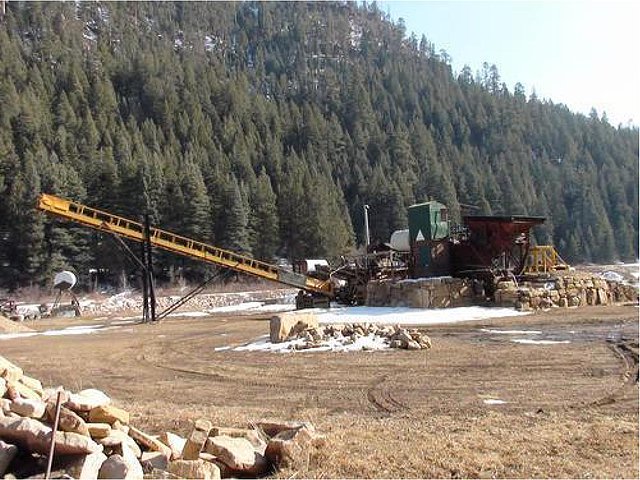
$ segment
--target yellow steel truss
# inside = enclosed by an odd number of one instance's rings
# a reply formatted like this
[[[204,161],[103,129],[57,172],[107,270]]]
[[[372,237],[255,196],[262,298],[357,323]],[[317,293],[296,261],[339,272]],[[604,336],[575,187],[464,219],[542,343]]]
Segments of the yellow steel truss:
[[[224,267],[240,272],[329,296],[333,295],[331,282],[293,273],[267,263],[163,230],[151,227],[150,232],[150,241],[153,246],[198,260]],[[49,214],[75,222],[94,229],[110,233],[140,242],[144,240],[144,224],[122,217],[118,216],[49,194],[41,194],[38,200],[37,208]]]

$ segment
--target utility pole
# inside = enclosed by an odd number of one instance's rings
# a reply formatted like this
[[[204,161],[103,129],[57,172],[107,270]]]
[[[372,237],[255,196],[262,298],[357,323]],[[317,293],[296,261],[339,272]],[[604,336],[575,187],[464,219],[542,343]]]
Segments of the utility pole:
[[[364,212],[364,217],[365,239],[365,245],[367,252],[370,244],[369,217],[368,216],[369,205],[364,204],[363,208]]]

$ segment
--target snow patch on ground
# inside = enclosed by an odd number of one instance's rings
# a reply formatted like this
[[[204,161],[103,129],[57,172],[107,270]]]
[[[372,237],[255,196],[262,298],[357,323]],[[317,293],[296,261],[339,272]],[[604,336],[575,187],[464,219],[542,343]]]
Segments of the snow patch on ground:
[[[607,280],[620,283],[624,281],[624,276],[620,274],[613,271],[607,271],[603,273],[600,276]]]
[[[486,329],[481,329],[479,330],[485,333],[495,334],[518,335],[538,335],[544,332],[537,330],[508,330]]]
[[[506,404],[507,402],[503,400],[497,399],[486,399],[482,401],[488,405],[495,405]]]
[[[0,334],[0,340],[7,340],[17,338],[21,338],[34,336],[40,334],[37,332],[21,332],[17,333],[12,333]]]
[[[119,326],[93,325],[88,325],[86,326],[73,326],[58,330],[49,330],[41,332],[26,332],[20,333],[0,334],[0,340],[8,340],[16,338],[21,338],[34,336],[38,335],[47,336],[79,335],[89,334],[111,330],[119,329]]]
[[[85,330],[89,329],[102,328],[106,326],[104,325],[80,325],[76,326],[70,326],[63,329],[64,331],[71,330]]]
[[[74,335],[80,335],[92,333],[106,329],[104,325],[77,327],[71,327],[60,330],[50,330],[40,333],[45,336],[51,336]],[[117,328],[116,326],[111,328]]]
[[[330,339],[318,347],[299,350],[295,349],[306,343],[304,339],[296,339],[279,343],[271,343],[268,336],[260,337],[257,341],[232,349],[235,351],[248,351],[253,352],[257,351],[266,352],[284,353],[291,352],[323,352],[327,351],[340,352],[363,351],[369,351],[389,349],[390,347],[386,339],[382,337],[371,334],[370,335],[359,337],[352,343],[348,343],[348,338]],[[219,347],[216,350],[224,349],[226,347]]]
[[[511,341],[515,343],[523,344],[536,345],[546,345],[563,344],[572,343],[568,340],[543,340],[521,339],[512,339]]]
[[[41,304],[16,304],[16,311],[18,314],[27,316],[30,315],[40,315],[40,308],[39,308]]]
[[[264,304],[256,309],[257,311],[262,312],[279,312],[292,311],[296,310],[296,306],[292,304]]]
[[[241,292],[232,292],[201,294],[189,300],[189,308],[202,313],[192,315],[190,311],[188,316],[204,316],[209,313],[224,313],[247,310],[254,312],[268,312],[285,311],[294,309],[296,292],[292,289],[279,289],[277,290],[261,290]],[[101,300],[97,300],[93,298],[84,298],[80,300],[81,307],[85,313],[107,314],[113,314],[120,311],[142,311],[142,297],[130,291],[125,291]],[[157,296],[156,311],[160,312],[172,305],[180,299],[180,295]],[[139,319],[140,315],[130,317],[116,317],[117,320],[133,318]]]
[[[430,325],[454,323],[477,320],[528,315],[532,312],[520,312],[510,308],[499,308],[474,306],[472,307],[463,307],[439,309],[427,309],[396,307],[341,307],[329,309],[318,310],[317,317],[320,324],[365,323],[379,324],[422,325]]]
[[[283,312],[297,309],[294,304],[265,304],[265,302],[259,302],[255,301],[253,302],[246,302],[236,305],[232,305],[212,308],[207,310],[207,314],[219,313],[242,312],[246,312],[250,313],[255,312]]]
[[[243,311],[254,309],[262,306],[262,302],[246,302],[236,305],[232,305],[212,308],[207,311],[210,313],[223,313]]]
[[[205,317],[209,315],[209,313],[201,311],[179,311],[167,315],[167,317]]]
[[[382,325],[391,324],[422,326],[451,323],[484,319],[527,315],[529,312],[519,312],[509,308],[465,307],[442,309],[424,309],[397,307],[333,307],[335,308],[313,310],[317,317],[320,324],[340,324],[351,323],[362,324],[366,323]],[[246,352],[275,352],[279,353],[299,351],[310,352],[332,351],[337,352],[364,351],[376,351],[390,348],[387,338],[371,334],[351,341],[349,337],[332,339],[323,342],[319,347],[296,350],[307,342],[303,339],[296,339],[279,343],[271,343],[268,336],[263,336],[248,344],[233,348],[233,351]],[[244,304],[214,309],[218,312],[243,311],[267,307],[287,307],[287,305],[261,305],[261,302],[248,302]],[[542,333],[535,331],[514,331],[515,334]],[[216,347],[216,351],[228,350],[230,347]],[[498,333],[508,332],[497,330]]]

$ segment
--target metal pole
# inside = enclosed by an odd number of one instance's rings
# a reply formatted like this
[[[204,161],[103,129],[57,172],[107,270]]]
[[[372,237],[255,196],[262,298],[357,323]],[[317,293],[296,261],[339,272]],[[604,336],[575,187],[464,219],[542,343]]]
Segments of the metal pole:
[[[148,268],[146,250],[146,242],[143,238],[143,242],[141,243],[142,279],[143,303],[143,309],[142,322],[145,323],[149,320],[149,302],[148,275]]]
[[[60,414],[61,408],[61,403],[62,391],[58,389],[56,400],[56,405],[55,416],[50,447],[46,473],[45,480],[49,480],[51,475],[55,446],[56,435],[59,423]]]
[[[367,251],[370,244],[369,218],[368,215],[369,205],[365,205],[363,206],[364,212],[364,217],[365,239],[365,244]]]
[[[148,277],[149,300],[150,304],[150,312],[151,322],[156,322],[156,303],[153,272],[152,252],[150,228],[150,214],[145,214],[144,234],[145,240],[147,273]]]

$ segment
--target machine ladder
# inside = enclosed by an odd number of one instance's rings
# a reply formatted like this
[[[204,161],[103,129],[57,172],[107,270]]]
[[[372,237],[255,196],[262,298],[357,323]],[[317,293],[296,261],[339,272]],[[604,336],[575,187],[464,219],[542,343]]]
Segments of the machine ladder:
[[[321,294],[333,299],[334,295],[331,282],[310,277],[292,272],[270,264],[160,229],[151,227],[149,239],[152,246],[198,260],[243,273],[295,287],[306,291]],[[41,194],[38,199],[37,208],[51,215],[72,221],[97,230],[106,232],[138,242],[145,241],[144,227],[142,223],[118,216],[49,194]]]

